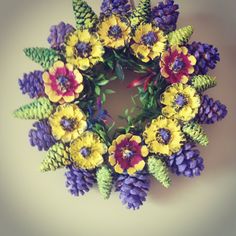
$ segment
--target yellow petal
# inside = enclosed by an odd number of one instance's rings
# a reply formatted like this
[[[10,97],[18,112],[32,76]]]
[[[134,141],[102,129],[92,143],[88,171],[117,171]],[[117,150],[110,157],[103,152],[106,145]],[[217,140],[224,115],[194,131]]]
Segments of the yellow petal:
[[[130,175],[134,175],[137,171],[134,167],[131,167],[127,169],[128,174]]]
[[[116,161],[113,155],[109,156],[109,163],[113,166],[115,166],[116,162]]]
[[[138,143],[138,144],[142,142],[140,141],[142,141],[140,136],[134,135],[133,135],[130,140],[130,141],[134,141]]]
[[[119,164],[120,163],[117,163],[114,168],[114,169],[117,173],[122,174],[123,172],[123,170]]]
[[[144,166],[145,166],[145,162],[143,160],[141,161],[134,166],[134,168],[138,171],[143,170]]]
[[[143,157],[144,157],[148,156],[149,152],[149,151],[146,145],[143,145],[141,149],[141,153]]]

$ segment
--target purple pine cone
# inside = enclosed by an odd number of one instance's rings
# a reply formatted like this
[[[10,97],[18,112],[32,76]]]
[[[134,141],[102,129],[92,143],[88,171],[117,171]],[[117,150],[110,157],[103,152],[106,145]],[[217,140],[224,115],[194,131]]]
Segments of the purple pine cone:
[[[101,5],[101,15],[102,17],[107,16],[109,16],[113,14],[122,15],[122,16],[127,15],[130,13],[131,7],[128,0],[103,0],[102,4]]]
[[[56,143],[56,141],[52,135],[51,130],[51,128],[47,120],[40,120],[42,121],[35,122],[32,126],[36,128],[29,131],[29,136],[30,142],[32,146],[37,146],[39,151],[45,150],[46,151],[52,146]]]
[[[179,9],[179,8],[178,4],[175,4],[173,0],[167,0],[165,1],[159,2],[157,6],[152,9],[152,14],[151,12],[153,23],[162,30],[167,33],[171,32],[175,30],[176,30],[176,24],[178,19],[179,13],[177,10]]]
[[[187,45],[190,54],[194,55],[197,60],[197,62],[195,66],[195,70],[194,74],[198,75],[200,74],[205,75],[203,74],[207,74],[209,69],[213,69],[215,68],[218,61],[220,61],[220,56],[217,48],[216,48],[212,45],[202,43],[198,42],[193,42],[192,44],[188,45]]]
[[[167,158],[167,165],[170,167],[171,171],[177,175],[182,175],[187,177],[191,177],[198,176],[200,175],[204,168],[203,159],[200,155],[199,150],[195,149],[196,148],[195,144],[190,143],[186,143],[181,149],[180,151]]]
[[[69,34],[75,30],[73,26],[69,24],[65,24],[64,22],[61,22],[57,25],[55,25],[51,26],[50,30],[50,34],[48,38],[48,42],[50,43],[51,47],[52,48],[59,51],[63,51],[64,49],[64,45],[66,38]]]
[[[71,194],[75,196],[83,195],[87,192],[88,192],[95,182],[95,176],[93,172],[87,170],[79,169],[72,165],[66,168],[69,170],[65,173],[66,178],[66,186]]]
[[[41,71],[33,71],[35,72],[31,72],[28,74],[24,74],[22,79],[19,79],[18,82],[20,89],[21,90],[23,94],[28,94],[30,98],[37,98],[45,96],[44,87],[44,85],[42,77],[43,72]]]
[[[203,95],[201,99],[201,107],[200,105],[199,111],[195,119],[198,123],[203,124],[212,124],[225,118],[227,114],[227,107],[219,101],[215,101],[207,95]]]
[[[119,196],[121,200],[124,205],[127,205],[127,208],[136,210],[137,209],[141,206],[146,199],[147,193],[149,190],[150,183],[149,176],[146,174],[138,174],[138,173],[134,176],[124,175],[120,175],[117,180],[115,185],[116,187],[116,191],[120,191],[120,196]]]

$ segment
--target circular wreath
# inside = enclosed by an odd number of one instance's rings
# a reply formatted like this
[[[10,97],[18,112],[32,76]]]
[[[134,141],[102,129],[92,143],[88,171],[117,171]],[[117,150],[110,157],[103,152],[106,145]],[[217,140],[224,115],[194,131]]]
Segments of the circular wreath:
[[[21,107],[14,112],[16,118],[37,119],[29,133],[30,143],[47,152],[46,156],[41,165],[41,171],[48,171],[66,167],[66,185],[71,193],[76,196],[82,195],[90,189],[96,181],[98,188],[104,198],[109,198],[113,186],[119,191],[122,202],[129,208],[137,209],[144,203],[150,184],[150,175],[154,176],[164,187],[170,187],[169,171],[188,177],[199,176],[204,167],[203,160],[196,148],[196,143],[204,146],[208,144],[208,139],[200,124],[212,124],[224,118],[227,113],[226,106],[204,94],[204,91],[216,85],[216,79],[206,74],[210,69],[214,69],[220,59],[218,50],[211,45],[198,42],[188,43],[193,31],[191,25],[176,30],[176,24],[179,14],[178,10],[179,6],[171,0],[160,2],[156,7],[151,8],[150,0],[141,0],[133,10],[128,0],[103,0],[99,18],[84,0],[72,0],[76,23],[76,28],[62,22],[51,27],[48,41],[52,48],[27,48],[23,51],[28,57],[42,66],[44,70],[25,74],[19,81],[21,91],[35,100],[31,103]],[[125,80],[123,69],[134,71],[140,75],[129,84],[129,89],[137,87],[137,94],[132,98],[134,105],[132,109],[126,109],[122,118],[127,121],[127,125],[115,129],[108,112],[103,106],[107,96],[115,91],[103,87],[115,79]]]

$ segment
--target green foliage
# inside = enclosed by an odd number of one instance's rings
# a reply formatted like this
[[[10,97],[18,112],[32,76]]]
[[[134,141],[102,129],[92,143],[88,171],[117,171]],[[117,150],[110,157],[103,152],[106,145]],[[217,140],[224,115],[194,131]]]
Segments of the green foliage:
[[[103,197],[104,199],[108,199],[110,196],[112,188],[112,179],[113,181],[111,170],[106,166],[104,165],[100,168],[99,168],[96,174],[98,187],[99,191]]]
[[[207,146],[209,142],[208,138],[203,129],[200,125],[194,122],[190,122],[192,123],[185,124],[183,127],[183,132],[188,136],[194,141],[204,146]]]
[[[24,51],[25,55],[35,62],[39,64],[45,69],[47,69],[53,66],[53,65],[56,61],[60,60],[61,57],[60,56],[56,51],[52,49],[35,47],[33,48],[28,48],[24,49]]]
[[[151,1],[149,0],[140,0],[139,4],[138,5],[132,12],[130,18],[131,25],[133,28],[137,26],[141,23],[147,23],[149,21],[151,12]]]
[[[115,68],[115,73],[118,78],[123,81],[125,78],[124,72],[122,67],[119,62],[117,62]]]
[[[98,22],[98,18],[94,11],[92,9],[86,2],[87,1],[79,0],[73,0],[73,9],[75,17],[77,30],[78,29],[90,29],[94,27],[95,27]]]
[[[193,33],[193,29],[192,26],[186,26],[188,27],[184,27],[170,33],[168,36],[169,45],[171,46],[175,46],[176,45],[180,46],[188,42],[190,38]]]
[[[213,87],[216,86],[217,83],[215,77],[214,77],[207,75],[197,75],[199,76],[195,76],[191,79],[191,83],[194,88],[199,92],[203,92],[208,89]]]
[[[59,143],[58,143],[54,145],[47,151],[46,157],[41,164],[41,166],[40,168],[42,172],[51,171],[64,167],[71,164],[66,146],[63,145],[65,144]]]
[[[170,177],[169,176],[168,169],[165,163],[161,160],[154,157],[149,157],[148,160],[148,169],[149,173],[153,175],[163,186],[167,188],[170,187],[171,183]]]
[[[36,100],[29,104],[27,104],[23,106],[16,110],[13,114],[16,118],[25,119],[39,119],[37,120],[48,118],[51,114],[53,110],[53,107],[49,100],[46,98],[40,98]]]

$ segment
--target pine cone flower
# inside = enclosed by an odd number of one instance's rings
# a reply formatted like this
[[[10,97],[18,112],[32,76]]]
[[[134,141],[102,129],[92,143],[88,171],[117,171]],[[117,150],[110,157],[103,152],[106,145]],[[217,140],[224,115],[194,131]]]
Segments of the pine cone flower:
[[[191,55],[194,55],[197,60],[197,62],[195,66],[195,74],[207,74],[207,73],[209,69],[213,69],[215,68],[218,61],[220,61],[220,56],[217,48],[216,48],[212,45],[202,43],[198,42],[193,42],[193,43],[187,46]]]
[[[68,167],[68,171],[65,173],[66,179],[66,186],[71,194],[75,196],[83,195],[87,192],[88,192],[95,182],[95,177],[93,173],[93,172],[81,169],[78,169],[72,165]]]
[[[65,24],[64,22],[61,22],[57,25],[55,25],[51,26],[50,30],[50,34],[48,38],[48,41],[52,48],[59,51],[63,51],[64,49],[64,43],[66,39],[66,38],[69,34],[75,30],[73,26],[69,24]]]
[[[101,15],[102,17],[106,16],[111,16],[112,14],[123,15],[128,15],[130,13],[131,7],[128,0],[103,0],[102,4],[101,5]]]
[[[22,92],[22,94],[28,94],[31,99],[45,96],[43,79],[42,78],[42,73],[44,72],[39,71],[35,71],[27,74],[25,73],[23,76],[23,78],[18,80],[19,85],[20,89]]]
[[[204,168],[203,159],[200,155],[199,151],[195,148],[195,144],[189,143],[187,143],[182,147],[180,151],[167,158],[167,165],[171,168],[172,172],[179,176],[180,175],[187,176],[185,177],[190,177],[199,176],[203,170]]]
[[[227,107],[219,101],[215,101],[207,95],[203,95],[201,99],[201,105],[199,109],[199,111],[196,117],[196,121],[201,124],[212,124],[225,118],[227,114]]]
[[[47,120],[42,120],[38,122],[35,122],[33,125],[34,129],[31,129],[29,132],[29,136],[30,142],[32,146],[37,146],[39,151],[45,150],[46,151],[52,146],[56,143],[56,141],[52,135],[51,132],[51,128]]]
[[[168,0],[160,2],[156,7],[153,8],[151,15],[152,13],[152,18],[155,25],[165,32],[168,33],[175,30],[177,21],[178,20],[179,12],[177,11],[179,8],[178,4],[175,4],[173,0]]]
[[[140,208],[140,207],[146,199],[147,193],[149,191],[150,181],[148,175],[144,174],[137,174],[134,176],[124,175],[120,175],[117,180],[115,186],[116,184],[116,191],[120,191],[120,196],[119,196],[121,200],[124,205],[127,205],[127,208],[131,209],[131,208],[135,210]]]

